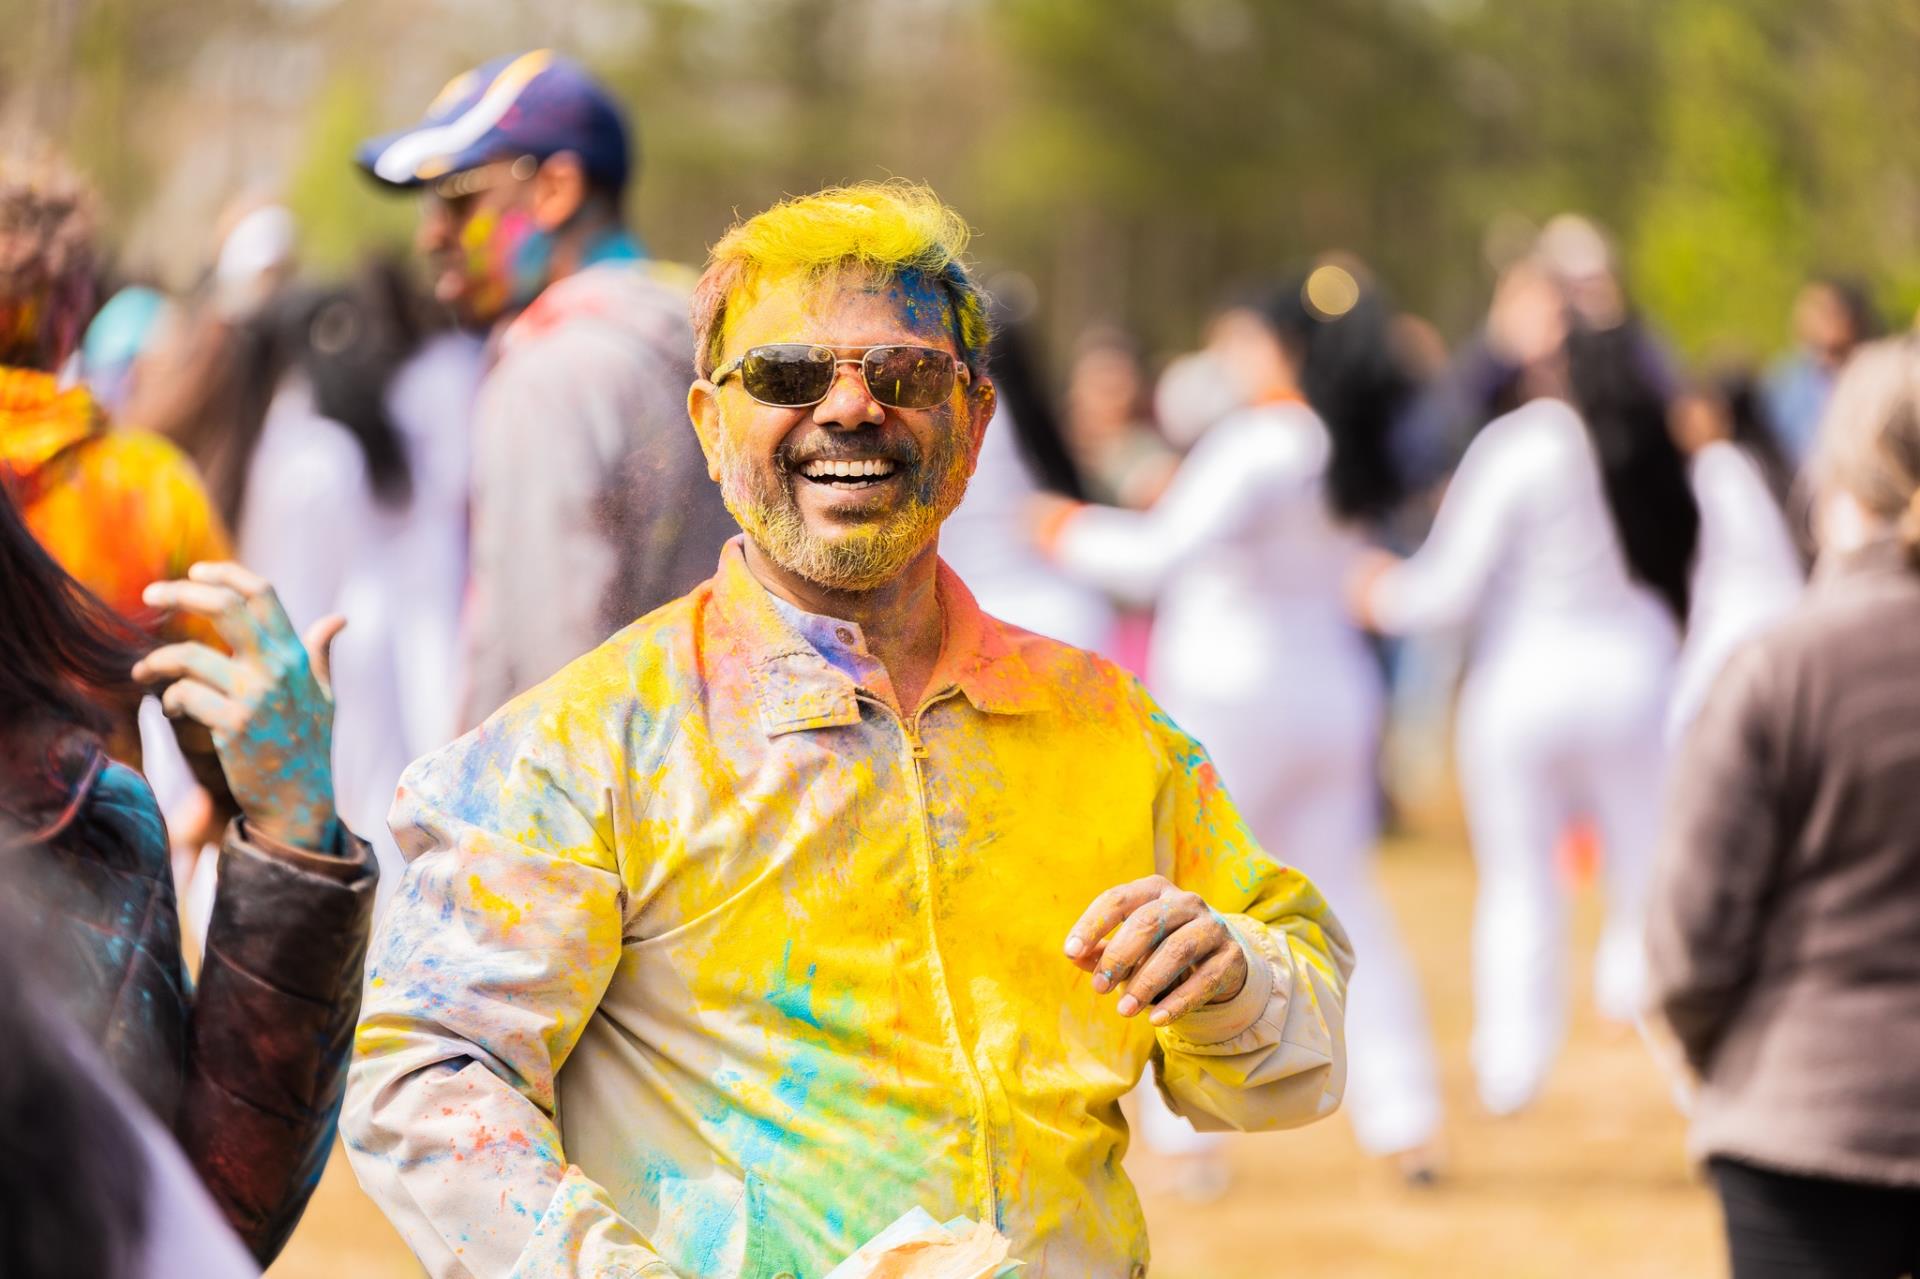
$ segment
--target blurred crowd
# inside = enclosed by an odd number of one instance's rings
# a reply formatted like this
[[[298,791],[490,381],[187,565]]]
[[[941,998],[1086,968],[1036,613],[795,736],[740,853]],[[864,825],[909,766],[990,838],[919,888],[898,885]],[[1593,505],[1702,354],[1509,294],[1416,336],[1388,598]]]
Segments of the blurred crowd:
[[[1038,350],[1035,288],[1014,272],[991,278],[998,411],[940,551],[991,614],[1126,666],[1205,748],[1261,843],[1310,873],[1354,941],[1346,1111],[1357,1141],[1416,1187],[1447,1176],[1439,1069],[1421,985],[1371,873],[1381,836],[1457,776],[1474,854],[1472,1074],[1486,1111],[1523,1111],[1548,1081],[1568,1021],[1569,891],[1592,872],[1607,901],[1590,998],[1670,1066],[1725,1204],[1737,1273],[1899,1274],[1920,1259],[1920,1133],[1911,1064],[1920,1050],[1920,720],[1920,345],[1884,331],[1861,282],[1809,280],[1790,314],[1791,350],[1768,367],[1688,365],[1633,302],[1606,231],[1563,214],[1497,270],[1484,322],[1455,345],[1351,254],[1254,264],[1182,352],[1157,352],[1104,323],[1061,353]],[[732,526],[687,420],[689,271],[651,258],[625,213],[630,148],[617,105],[570,62],[540,52],[478,69],[476,85],[520,75],[533,95],[423,175],[425,125],[367,144],[360,168],[421,205],[417,260],[376,256],[346,281],[316,281],[301,265],[298,220],[267,192],[237,198],[202,247],[200,282],[176,294],[116,274],[86,181],[46,148],[9,152],[0,173],[0,836],[11,897],[0,1022],[26,1054],[0,1070],[4,1194],[36,1209],[0,1228],[0,1271],[23,1275],[241,1274],[270,1260],[296,1222],[332,1140],[368,930],[405,868],[386,816],[403,768],[711,572]],[[1198,1135],[1143,1088],[1139,1124],[1197,1198],[1225,1189],[1218,1137]],[[1839,1268],[1770,1271],[1794,1247]]]

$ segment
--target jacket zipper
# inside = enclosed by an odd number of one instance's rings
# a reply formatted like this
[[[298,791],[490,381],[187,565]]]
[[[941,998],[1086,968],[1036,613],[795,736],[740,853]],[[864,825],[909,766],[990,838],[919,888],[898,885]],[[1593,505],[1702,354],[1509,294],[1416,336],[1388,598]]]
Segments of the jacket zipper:
[[[980,1205],[981,1218],[1000,1228],[992,1117],[984,1081],[959,1028],[935,924],[933,837],[926,798],[925,761],[929,755],[918,729],[919,715],[950,692],[923,703],[911,718],[899,714],[881,700],[860,697],[892,715],[900,725],[915,781],[915,802],[920,828],[920,872],[926,905],[927,944],[934,973],[938,1011],[964,1067],[965,1080],[975,1112],[983,1167],[978,1169],[986,1201]]]

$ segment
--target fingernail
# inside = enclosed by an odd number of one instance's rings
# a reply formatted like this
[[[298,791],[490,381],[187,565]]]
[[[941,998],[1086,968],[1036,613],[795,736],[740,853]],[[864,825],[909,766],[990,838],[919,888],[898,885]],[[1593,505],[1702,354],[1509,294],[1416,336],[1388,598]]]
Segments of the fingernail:
[[[1150,1023],[1156,1026],[1165,1026],[1171,1019],[1170,1015],[1165,1009],[1156,1009],[1149,1017]]]
[[[1096,973],[1093,978],[1092,983],[1092,987],[1096,993],[1104,993],[1110,988],[1111,984],[1105,975]]]
[[[1120,1016],[1125,1017],[1131,1016],[1138,1011],[1140,1004],[1132,995],[1123,995],[1117,1003],[1116,1010]]]
[[[1064,952],[1069,957],[1079,957],[1086,949],[1085,943],[1077,936],[1071,936],[1065,941]]]

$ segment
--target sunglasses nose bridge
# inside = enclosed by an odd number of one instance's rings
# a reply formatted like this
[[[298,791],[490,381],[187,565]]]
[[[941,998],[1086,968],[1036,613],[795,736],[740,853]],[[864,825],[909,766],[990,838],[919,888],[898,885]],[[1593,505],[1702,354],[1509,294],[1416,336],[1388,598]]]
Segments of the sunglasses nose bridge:
[[[835,358],[832,379],[825,395],[815,406],[813,416],[816,423],[828,427],[839,426],[848,428],[873,424],[884,419],[885,409],[873,395],[866,379],[863,358]]]

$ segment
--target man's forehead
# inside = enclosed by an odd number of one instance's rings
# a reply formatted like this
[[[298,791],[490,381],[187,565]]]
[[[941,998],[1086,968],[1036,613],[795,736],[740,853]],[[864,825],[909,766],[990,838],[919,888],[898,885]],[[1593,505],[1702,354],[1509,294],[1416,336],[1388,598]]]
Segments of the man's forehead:
[[[887,275],[861,267],[817,273],[790,272],[757,281],[728,307],[725,338],[729,349],[776,341],[831,341],[852,345],[909,338],[945,348],[953,344],[952,306],[943,287],[924,272],[910,271]]]

